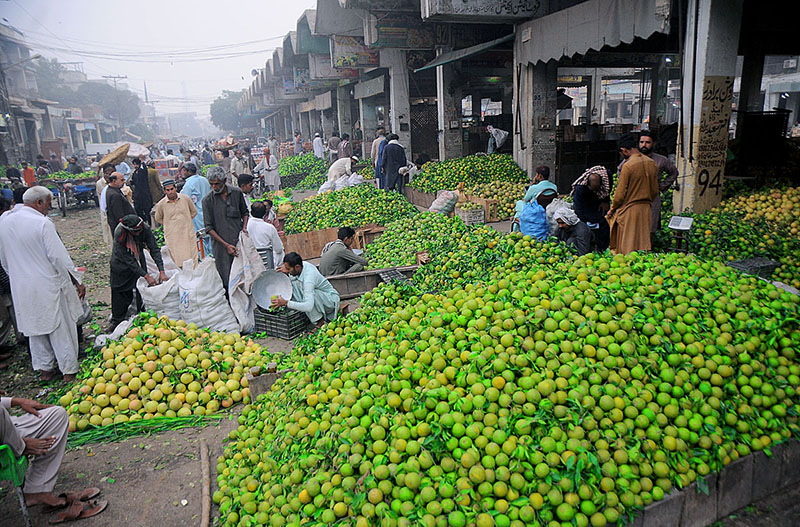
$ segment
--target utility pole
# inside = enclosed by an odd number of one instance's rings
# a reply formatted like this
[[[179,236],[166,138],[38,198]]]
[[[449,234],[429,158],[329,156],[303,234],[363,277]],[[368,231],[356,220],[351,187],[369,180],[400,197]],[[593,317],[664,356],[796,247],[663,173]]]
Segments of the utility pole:
[[[113,80],[114,84],[115,93],[117,110],[118,116],[118,140],[122,141],[121,134],[122,130],[121,109],[120,101],[119,97],[119,93],[117,89],[117,81],[123,79],[127,79],[127,76],[113,75],[109,75],[107,76],[103,76],[104,79],[108,79]]]

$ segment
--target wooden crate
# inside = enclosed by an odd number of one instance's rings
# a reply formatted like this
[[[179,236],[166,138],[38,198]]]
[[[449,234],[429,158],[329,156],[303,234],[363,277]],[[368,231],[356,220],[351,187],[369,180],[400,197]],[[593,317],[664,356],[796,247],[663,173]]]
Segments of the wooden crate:
[[[480,204],[484,210],[484,221],[487,223],[500,221],[498,211],[498,200],[482,198],[471,195],[466,195],[466,197],[469,201]]]
[[[383,234],[385,227],[374,224],[369,224],[356,231],[356,239],[360,246],[361,247],[365,247]]]
[[[360,297],[365,293],[372,290],[376,287],[383,281],[380,275],[389,270],[396,271],[409,278],[415,272],[419,265],[411,265],[385,269],[373,269],[364,271],[325,277],[339,293],[342,300],[350,299]]]
[[[430,208],[430,207],[437,196],[433,193],[428,193],[419,191],[407,186],[404,189],[404,194],[408,201],[415,205],[425,208]]]
[[[322,248],[328,243],[338,239],[338,227],[302,233],[285,235],[282,239],[286,253],[292,252],[296,252],[304,259],[318,258],[321,254]],[[356,236],[352,248],[363,248],[361,242]]]

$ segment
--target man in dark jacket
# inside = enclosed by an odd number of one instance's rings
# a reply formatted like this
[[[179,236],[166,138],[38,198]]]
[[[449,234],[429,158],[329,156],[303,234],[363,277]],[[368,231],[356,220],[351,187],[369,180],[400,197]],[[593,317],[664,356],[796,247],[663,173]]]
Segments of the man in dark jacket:
[[[609,198],[601,199],[600,197],[602,190],[602,176],[597,173],[589,173],[585,184],[579,184],[574,187],[573,198],[574,211],[580,220],[595,231],[595,238],[597,250],[601,252],[607,250],[609,243],[609,226],[605,216],[609,206]]]
[[[108,187],[106,191],[106,212],[108,223],[112,233],[114,232],[121,219],[125,216],[131,214],[136,214],[134,208],[128,200],[122,193],[121,189],[125,183],[124,176],[119,172],[113,172],[108,178]]]
[[[387,144],[383,151],[381,162],[382,172],[386,182],[386,188],[389,190],[396,190],[401,193],[403,193],[405,173],[400,174],[400,170],[407,167],[407,160],[404,147],[399,142],[399,136],[396,134],[390,134],[387,138]]]
[[[140,217],[135,214],[128,214],[121,219],[114,231],[114,239],[110,264],[110,280],[112,311],[112,320],[106,332],[112,332],[120,322],[124,320],[127,314],[128,308],[133,300],[138,279],[142,276],[150,287],[167,279],[160,250],[151,230]],[[158,281],[148,274],[144,250],[148,250],[159,271]],[[136,293],[137,309],[142,310],[141,299]]]
[[[150,188],[148,171],[139,158],[133,158],[134,171],[130,179],[130,186],[132,187],[133,195],[134,208],[137,214],[143,219],[146,224],[151,225],[151,210],[153,206],[153,199]]]
[[[560,208],[553,214],[558,224],[558,228],[556,232],[556,237],[562,242],[575,248],[579,256],[586,254],[592,250],[593,242],[593,237],[592,233],[585,223],[579,220],[577,216],[572,210],[565,206]]]

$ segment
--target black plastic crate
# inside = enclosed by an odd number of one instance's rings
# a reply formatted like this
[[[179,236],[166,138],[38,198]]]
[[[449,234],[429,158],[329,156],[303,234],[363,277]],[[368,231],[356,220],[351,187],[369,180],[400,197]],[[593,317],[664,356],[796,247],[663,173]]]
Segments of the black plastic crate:
[[[308,174],[302,173],[298,173],[292,174],[280,178],[280,189],[293,188],[297,186]]]
[[[303,333],[310,323],[309,319],[304,312],[288,309],[282,310],[276,313],[256,307],[254,314],[256,332],[264,332],[270,336],[287,340],[292,340]]]
[[[748,259],[728,262],[727,265],[742,272],[764,278],[770,278],[774,272],[780,265],[780,263],[776,261],[761,257],[756,257]]]

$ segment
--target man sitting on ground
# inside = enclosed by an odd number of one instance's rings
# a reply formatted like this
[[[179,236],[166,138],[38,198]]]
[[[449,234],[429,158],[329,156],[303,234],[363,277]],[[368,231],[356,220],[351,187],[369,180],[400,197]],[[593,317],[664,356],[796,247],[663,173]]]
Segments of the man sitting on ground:
[[[99,488],[90,488],[77,492],[66,492],[58,496],[53,493],[58,470],[61,465],[65,450],[69,425],[68,414],[63,407],[43,404],[27,399],[13,397],[1,397],[0,402],[0,444],[8,445],[16,457],[24,455],[33,456],[25,477],[23,491],[27,507],[42,504],[58,508],[68,507],[50,519],[50,523],[92,517],[103,511],[107,506],[107,501],[91,499],[101,493]],[[27,412],[22,416],[11,416],[8,411],[12,406],[16,406]]]
[[[267,214],[267,208],[263,201],[252,202],[250,219],[248,223],[248,229],[249,235],[258,253],[269,252],[271,258],[271,262],[264,262],[268,269],[273,269],[283,263],[284,255],[284,247],[276,229],[272,224],[265,221],[265,217]]]
[[[351,247],[354,241],[355,231],[349,227],[341,227],[338,232],[338,239],[325,245],[322,252],[319,270],[323,276],[332,276],[356,272],[363,271],[368,262],[365,258],[357,255],[352,251]]]
[[[558,240],[575,248],[579,256],[586,254],[592,250],[593,240],[592,232],[586,224],[580,220],[573,210],[567,207],[562,207],[555,211],[554,217],[558,224],[558,228],[556,234]]]
[[[280,296],[272,301],[272,307],[287,307],[294,310],[305,312],[312,323],[319,327],[327,321],[334,320],[338,314],[340,299],[339,294],[333,287],[328,280],[324,278],[313,264],[303,262],[302,258],[296,252],[291,252],[285,255],[283,265],[278,267],[278,271],[288,274],[292,283],[292,299],[288,301]]]

